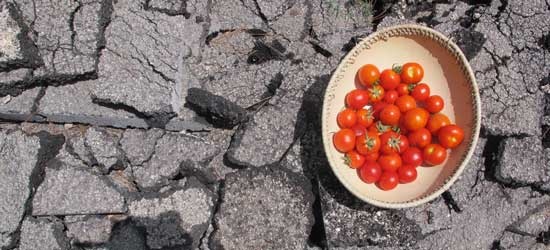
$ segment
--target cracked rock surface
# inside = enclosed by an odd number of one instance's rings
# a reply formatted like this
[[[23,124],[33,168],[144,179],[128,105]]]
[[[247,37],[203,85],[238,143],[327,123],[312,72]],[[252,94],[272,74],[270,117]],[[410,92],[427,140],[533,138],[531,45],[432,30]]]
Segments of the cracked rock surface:
[[[341,0],[210,0],[87,0],[65,1],[31,0],[0,0],[0,249],[146,250],[151,249],[400,249],[477,249],[498,250],[550,248],[550,4],[549,0],[521,1],[489,0],[485,1]],[[320,127],[324,91],[332,74],[342,58],[361,38],[383,28],[402,23],[424,24],[447,35],[463,50],[472,67],[480,90],[482,109],[482,131],[474,154],[463,174],[448,191],[427,204],[408,209],[388,210],[371,206],[352,196],[333,176],[323,151]]]

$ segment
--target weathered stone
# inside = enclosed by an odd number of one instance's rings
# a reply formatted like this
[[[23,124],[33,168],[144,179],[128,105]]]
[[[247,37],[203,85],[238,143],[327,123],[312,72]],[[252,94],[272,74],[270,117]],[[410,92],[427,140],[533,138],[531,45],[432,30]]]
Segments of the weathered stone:
[[[549,249],[544,244],[537,242],[537,238],[530,236],[526,236],[505,231],[502,237],[499,242],[499,248],[503,250],[542,250]]]
[[[129,214],[137,223],[145,228],[147,232],[147,245],[153,249],[160,249],[164,247],[178,247],[186,249],[196,249],[202,236],[206,230],[214,209],[214,194],[204,186],[195,180],[191,179],[186,182],[185,187],[181,187],[175,186],[170,189],[160,193],[159,198],[153,198],[143,197],[130,202],[129,209]]]
[[[307,36],[306,24],[309,8],[308,4],[310,4],[308,0],[302,0],[296,1],[292,0],[290,1],[280,1],[280,5],[275,8],[271,8],[272,14],[269,22],[272,29],[278,34],[293,41],[296,41]],[[270,1],[261,1],[263,5],[267,5],[267,3],[272,4]],[[262,8],[263,13],[266,14],[264,8]]]
[[[22,250],[48,249],[55,250],[62,250],[69,249],[69,243],[64,234],[64,227],[61,221],[54,217],[48,217],[39,219],[27,218],[22,223],[19,249]]]
[[[40,88],[35,88],[26,91],[19,95],[14,97],[10,97],[4,102],[0,104],[0,118],[12,120],[35,120],[34,115],[32,112],[33,106],[38,95],[40,91]],[[3,97],[5,98],[9,96]]]
[[[235,0],[229,0],[227,1],[216,1],[212,3],[210,18],[210,30],[213,32],[226,30],[249,29],[255,29],[264,28],[265,26],[261,18],[255,14],[254,6],[247,6],[243,1]]]
[[[192,166],[199,165],[204,165],[218,153],[218,149],[213,141],[209,141],[203,138],[187,135],[175,133],[166,133],[158,140],[155,146],[154,153],[150,160],[142,166],[134,166],[133,171],[137,184],[141,187],[147,188],[157,186],[161,186],[166,184],[179,173],[183,165],[188,165]]]
[[[509,230],[522,234],[529,235],[532,237],[538,237],[542,233],[550,230],[550,203],[546,203],[537,208],[531,213],[527,215],[523,218],[519,220],[509,227]]]
[[[115,250],[113,249],[122,250],[145,250],[149,249],[146,244],[144,232],[136,225],[130,221],[127,221],[116,224],[112,230],[112,235],[110,238],[109,242],[106,243],[99,246],[89,247],[85,247],[82,249],[91,250]]]
[[[39,160],[39,155],[40,143],[38,138],[24,135],[21,131],[9,133],[5,131],[0,131],[0,181],[0,190],[3,190],[0,194],[0,217],[3,218],[0,222],[0,247],[6,247],[10,245],[13,239],[12,235],[18,228],[26,209],[25,204],[31,193],[31,185],[35,185],[37,180],[37,176],[33,177],[33,173],[36,174],[36,165]]]
[[[87,130],[85,137],[85,144],[89,149],[94,158],[100,166],[105,172],[109,170],[114,168],[119,169],[125,169],[124,162],[124,153],[119,145],[120,135],[117,135],[112,132],[105,129],[94,127],[92,127]]]
[[[549,182],[550,180],[549,172],[550,174],[550,166],[546,165],[546,162],[544,158],[544,152],[540,138],[536,137],[527,137],[522,139],[512,138],[504,139],[502,146],[502,154],[498,160],[498,165],[496,173],[496,177],[501,181],[508,183],[516,183],[524,185],[529,184],[539,184],[543,182]]]
[[[164,135],[163,131],[159,129],[142,130],[140,129],[129,129],[124,132],[120,141],[120,145],[126,154],[126,156],[132,165],[141,165],[150,159],[155,150],[155,146],[159,138]]]
[[[230,174],[226,177],[225,184],[222,191],[223,198],[215,218],[216,227],[210,246],[216,249],[247,249],[251,248],[268,249],[300,249],[305,247],[313,222],[312,206],[314,198],[311,192],[311,186],[309,180],[290,172],[272,169],[249,169]]]
[[[218,96],[204,90],[196,88],[192,88],[188,90],[188,94],[186,98],[187,104],[191,106],[197,113],[205,117],[213,124],[220,127],[231,128],[247,120],[247,113],[245,109],[221,96]]]
[[[93,175],[83,170],[79,170],[74,167],[68,167],[61,165],[59,169],[47,168],[46,173],[45,180],[39,187],[33,199],[33,209],[32,213],[34,216],[45,215],[76,215],[95,214],[122,213],[126,212],[125,199],[116,189],[110,186],[103,177]]]
[[[64,220],[67,231],[67,236],[72,239],[73,242],[79,244],[97,244],[104,243],[108,241],[111,234],[112,227],[114,223],[107,216],[99,215],[94,215],[90,216],[66,216]]]

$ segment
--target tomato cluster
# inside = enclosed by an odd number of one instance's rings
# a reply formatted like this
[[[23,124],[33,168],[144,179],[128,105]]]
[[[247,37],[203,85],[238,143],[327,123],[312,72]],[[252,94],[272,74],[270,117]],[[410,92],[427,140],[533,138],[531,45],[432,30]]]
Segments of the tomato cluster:
[[[345,99],[346,108],[339,112],[337,116],[337,123],[341,129],[333,135],[333,143],[336,149],[345,154],[344,161],[350,168],[357,169],[360,177],[366,183],[375,183],[381,190],[390,190],[394,188],[400,183],[410,183],[418,177],[416,168],[422,164],[429,167],[442,164],[447,157],[447,150],[457,147],[464,140],[464,132],[459,126],[452,124],[449,118],[444,114],[439,112],[444,108],[444,101],[442,97],[437,95],[430,95],[430,87],[425,83],[420,83],[424,75],[424,71],[421,65],[417,63],[411,62],[400,66],[395,66],[391,69],[386,69],[380,72],[376,66],[371,64],[364,65],[357,73],[357,79],[361,87],[348,92]]]

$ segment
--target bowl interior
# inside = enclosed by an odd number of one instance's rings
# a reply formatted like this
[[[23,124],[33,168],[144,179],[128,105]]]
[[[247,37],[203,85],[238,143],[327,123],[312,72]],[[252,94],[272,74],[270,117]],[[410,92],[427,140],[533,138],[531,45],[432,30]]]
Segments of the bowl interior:
[[[446,182],[454,175],[463,161],[467,160],[469,151],[475,146],[475,135],[479,129],[477,124],[475,91],[466,74],[461,70],[461,64],[453,55],[449,49],[438,42],[428,37],[419,35],[408,35],[406,36],[394,36],[371,43],[370,48],[355,51],[347,58],[349,63],[344,67],[340,67],[331,81],[328,87],[323,113],[323,125],[325,145],[325,149],[333,170],[342,183],[355,195],[368,202],[374,202],[378,205],[385,203],[405,203],[425,198],[441,189]],[[399,184],[397,188],[390,191],[382,191],[373,184],[367,184],[361,181],[356,170],[352,169],[345,165],[342,159],[343,154],[336,151],[332,143],[332,133],[339,130],[336,120],[337,113],[344,108],[344,99],[346,94],[356,87],[355,77],[358,69],[363,65],[369,63],[376,65],[380,69],[391,68],[394,63],[403,64],[410,61],[418,62],[423,66],[425,74],[422,81],[430,85],[431,93],[442,96],[445,101],[445,106],[442,112],[448,116],[452,121],[464,129],[465,135],[464,142],[458,147],[449,152],[447,160],[441,165],[430,167],[418,167],[418,179],[411,184]]]

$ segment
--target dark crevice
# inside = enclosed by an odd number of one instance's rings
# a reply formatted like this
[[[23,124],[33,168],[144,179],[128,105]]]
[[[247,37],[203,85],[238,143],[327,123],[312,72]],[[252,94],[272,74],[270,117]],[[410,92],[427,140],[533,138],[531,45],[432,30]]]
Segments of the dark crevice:
[[[549,226],[547,231],[544,231],[539,234],[536,239],[538,243],[541,243],[548,246],[550,245],[550,226]]]
[[[485,169],[484,174],[484,179],[493,182],[498,182],[496,177],[498,164],[501,154],[501,149],[503,141],[506,137],[497,135],[488,134],[484,150],[483,149],[482,155],[484,159],[484,165]]]
[[[38,110],[40,103],[41,99],[43,98],[46,93],[47,87],[40,87],[40,89],[37,95],[33,101],[33,103],[30,111],[31,115],[32,116],[34,116],[37,112],[38,114]]]
[[[78,4],[74,10],[70,13],[68,21],[69,27],[69,29],[71,33],[71,47],[74,51],[75,47],[75,41],[77,33],[76,34],[74,23],[76,14],[79,12],[82,7],[82,2],[78,1],[75,2]]]
[[[316,198],[313,204],[313,214],[315,222],[312,227],[310,234],[308,238],[308,244],[318,247],[322,249],[325,249],[327,245],[327,241],[322,212],[320,197],[319,195],[316,195]],[[311,183],[317,183],[316,181]]]
[[[253,0],[255,7],[257,11],[258,16],[262,19],[262,20],[267,26],[269,23],[269,21],[265,15],[262,11],[260,6],[259,5],[257,0]]]
[[[275,75],[269,82],[266,86],[267,90],[262,96],[262,99],[265,98],[269,97],[274,96],[281,85],[284,79],[284,75],[280,72],[276,74]]]
[[[491,246],[490,250],[503,250],[500,244],[500,240],[495,240],[491,245]]]
[[[114,103],[107,99],[99,98],[95,96],[92,96],[92,101],[97,104],[114,110],[122,110],[133,114],[137,117],[145,121],[149,127],[156,128],[160,128],[165,129],[166,125],[172,118],[176,116],[175,112],[169,111],[160,111],[152,113],[148,113],[142,112],[131,106],[121,103]]]
[[[268,61],[273,60],[285,60],[286,58],[285,54],[286,48],[277,40],[275,40],[270,43],[267,43],[263,41],[255,41],[255,45],[252,52],[250,54],[247,59],[247,64],[261,64]]]
[[[398,1],[396,0],[383,1],[381,0],[376,0],[372,6],[372,11],[373,9],[372,15],[373,17],[372,22],[373,30],[376,31],[380,22],[382,21],[384,16],[391,14],[391,10],[393,5]]]
[[[213,238],[219,229],[217,224],[216,221],[215,217],[218,213],[220,209],[221,204],[224,200],[225,182],[224,180],[220,181],[217,190],[217,200],[215,203],[210,222],[210,226],[211,224],[213,228],[213,230],[209,236],[208,234],[208,240],[207,238],[209,248],[214,249],[223,249],[223,247],[219,245],[219,243],[214,242]],[[203,237],[203,238],[206,237],[206,232]],[[201,243],[202,245],[202,241],[201,239]]]
[[[442,195],[443,198],[445,203],[449,209],[449,210],[453,209],[452,210],[457,213],[461,213],[462,211],[462,210],[457,203],[450,192],[449,191],[445,191]]]
[[[180,0],[181,4],[178,8],[173,8],[175,9],[169,8],[162,8],[154,7],[150,5],[151,0],[146,0],[143,6],[144,10],[150,11],[154,11],[165,14],[169,16],[184,16],[187,20],[191,15],[187,10],[187,0]],[[162,2],[165,0],[161,1]]]
[[[99,13],[99,20],[98,24],[99,30],[96,47],[96,55],[95,70],[98,71],[99,61],[103,51],[106,47],[106,41],[105,32],[107,28],[111,23],[112,15],[114,11],[113,0],[103,0]]]
[[[498,11],[495,17],[496,18],[498,19],[506,9],[508,5],[508,0],[500,0],[501,4],[502,5],[498,7]]]
[[[331,57],[333,54],[329,51],[322,47],[317,43],[313,41],[309,41],[309,42],[313,48],[315,52],[316,52],[327,58]]]
[[[549,51],[550,51],[550,33],[543,35],[539,40],[539,42],[538,42],[541,47]]]

